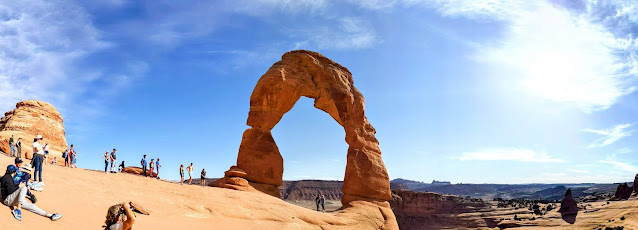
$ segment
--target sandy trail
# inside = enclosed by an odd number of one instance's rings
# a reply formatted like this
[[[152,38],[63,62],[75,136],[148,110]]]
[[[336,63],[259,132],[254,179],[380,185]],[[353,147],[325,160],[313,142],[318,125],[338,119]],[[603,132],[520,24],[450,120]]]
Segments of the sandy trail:
[[[0,206],[0,221],[3,229],[99,229],[103,225],[107,209],[111,205],[124,201],[135,201],[151,212],[150,216],[137,215],[136,229],[175,229],[179,228],[196,229],[322,229],[314,224],[337,227],[356,224],[353,219],[344,217],[366,218],[360,215],[348,213],[337,217],[333,214],[317,212],[289,204],[284,201],[264,194],[245,192],[209,187],[190,186],[127,174],[106,174],[102,172],[82,169],[75,169],[45,164],[43,180],[46,185],[44,192],[34,192],[38,199],[37,205],[45,211],[65,214],[61,220],[54,222],[24,210],[22,222],[15,220],[7,206]],[[13,158],[0,154],[0,171],[4,172],[7,165],[13,163]]]

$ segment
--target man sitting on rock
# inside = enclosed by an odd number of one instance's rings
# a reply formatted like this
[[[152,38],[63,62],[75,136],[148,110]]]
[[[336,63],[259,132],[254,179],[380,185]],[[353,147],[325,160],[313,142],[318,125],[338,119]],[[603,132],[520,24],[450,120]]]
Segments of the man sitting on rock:
[[[12,209],[12,213],[15,218],[20,221],[22,220],[21,213],[21,208],[23,208],[34,213],[48,218],[54,221],[59,220],[63,215],[55,213],[54,214],[50,214],[44,211],[39,208],[34,204],[29,203],[25,200],[28,190],[26,187],[20,187],[14,183],[13,177],[16,175],[17,169],[14,165],[9,165],[5,174],[0,180],[0,191],[2,194],[2,199],[4,204],[8,206]]]

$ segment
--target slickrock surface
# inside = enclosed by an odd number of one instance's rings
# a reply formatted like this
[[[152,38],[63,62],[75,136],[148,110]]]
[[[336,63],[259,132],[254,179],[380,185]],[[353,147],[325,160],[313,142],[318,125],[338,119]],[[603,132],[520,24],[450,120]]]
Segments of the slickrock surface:
[[[65,136],[65,130],[63,124],[63,118],[56,108],[50,104],[45,102],[34,100],[26,100],[16,104],[16,109],[6,112],[4,116],[0,120],[0,150],[9,154],[9,138],[13,135],[16,142],[18,138],[22,138],[22,153],[23,157],[28,156],[29,160],[33,152],[33,140],[36,135],[42,135],[44,138],[44,142],[48,142],[50,146],[50,158],[56,156],[61,159],[61,152],[68,148]],[[64,160],[57,160],[63,164]]]

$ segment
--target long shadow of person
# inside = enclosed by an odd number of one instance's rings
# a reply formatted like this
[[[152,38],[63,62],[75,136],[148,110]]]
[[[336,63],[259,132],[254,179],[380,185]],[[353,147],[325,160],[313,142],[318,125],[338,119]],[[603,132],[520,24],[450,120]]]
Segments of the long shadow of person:
[[[577,202],[573,199],[571,191],[571,189],[567,189],[567,190],[563,199],[561,203],[561,208],[557,211],[561,213],[561,215],[562,219],[568,223],[573,224],[575,223],[578,212],[578,207]]]

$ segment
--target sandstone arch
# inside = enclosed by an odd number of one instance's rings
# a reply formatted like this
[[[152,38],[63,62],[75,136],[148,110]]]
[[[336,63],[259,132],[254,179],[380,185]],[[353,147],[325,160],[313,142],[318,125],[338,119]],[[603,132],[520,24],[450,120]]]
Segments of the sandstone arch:
[[[347,154],[347,165],[342,189],[344,196],[342,203],[346,204],[352,200],[368,200],[387,201],[391,196],[389,178],[381,157],[381,153],[375,134],[375,130],[365,116],[363,95],[354,87],[352,75],[346,68],[318,53],[307,51],[292,51],[282,55],[282,60],[274,64],[259,80],[251,96],[249,117],[246,124],[252,127],[244,132],[237,160],[237,166],[228,171],[225,178],[217,182],[216,186],[236,188],[248,184],[235,177],[245,178],[255,189],[277,196],[276,186],[282,185],[283,160],[270,131],[302,96],[313,98],[315,107],[326,112],[344,128],[346,135],[345,139],[349,146]]]

